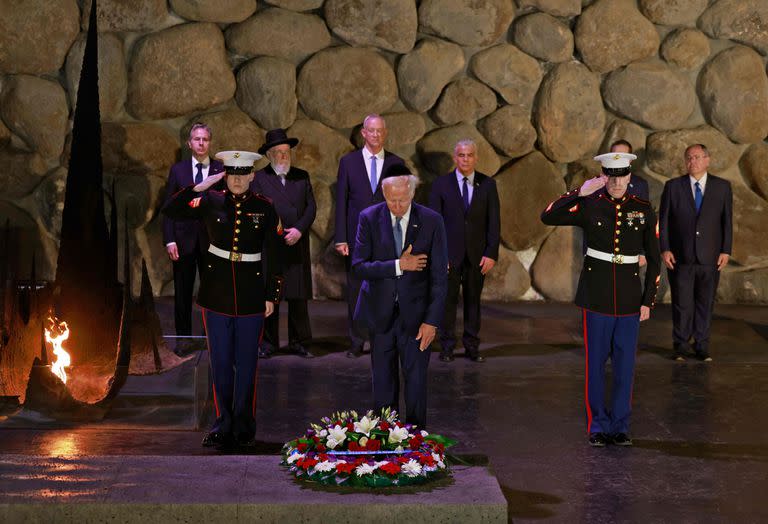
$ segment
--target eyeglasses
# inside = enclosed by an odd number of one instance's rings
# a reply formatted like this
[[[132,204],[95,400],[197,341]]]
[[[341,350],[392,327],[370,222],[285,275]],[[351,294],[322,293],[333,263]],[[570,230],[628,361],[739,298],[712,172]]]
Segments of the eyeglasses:
[[[697,155],[695,156],[691,156],[685,157],[685,160],[688,161],[698,161],[707,158],[707,156],[705,155]]]
[[[364,128],[364,130],[368,133],[372,135],[382,135],[386,132],[386,128]]]

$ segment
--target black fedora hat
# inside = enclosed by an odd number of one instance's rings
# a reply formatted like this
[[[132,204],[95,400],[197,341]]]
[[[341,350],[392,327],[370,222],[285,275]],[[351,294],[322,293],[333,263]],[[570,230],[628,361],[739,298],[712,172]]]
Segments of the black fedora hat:
[[[289,138],[284,129],[278,127],[277,129],[269,130],[266,134],[265,144],[258,149],[259,154],[264,154],[272,147],[282,144],[289,144],[291,148],[295,147],[299,141],[297,138]]]

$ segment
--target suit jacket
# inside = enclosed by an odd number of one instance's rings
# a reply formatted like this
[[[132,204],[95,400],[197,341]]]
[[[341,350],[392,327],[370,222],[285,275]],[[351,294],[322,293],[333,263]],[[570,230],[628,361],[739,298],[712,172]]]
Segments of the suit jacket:
[[[730,182],[708,173],[700,212],[697,216],[688,174],[666,181],[661,199],[660,212],[660,241],[661,251],[672,251],[678,264],[692,264],[715,265],[720,253],[730,254],[732,249],[732,192]]]
[[[198,251],[202,253],[207,250],[209,242],[205,225],[202,220],[195,218],[182,218],[176,219],[163,215],[163,238],[164,244],[175,242],[180,256],[188,255]],[[194,185],[194,175],[192,161],[188,158],[173,165],[170,169],[165,192],[164,205],[168,204],[173,196],[182,189]],[[209,176],[224,170],[223,164],[216,160],[211,160],[209,170]],[[217,185],[215,189],[223,189],[223,185]]]
[[[500,204],[495,180],[479,172],[475,173],[472,198],[469,208],[465,214],[461,191],[454,170],[450,173],[439,177],[432,183],[429,199],[429,206],[443,217],[448,238],[449,263],[454,267],[458,267],[467,255],[471,264],[477,266],[483,256],[498,260],[500,236]]]
[[[294,167],[288,171],[285,187],[272,167],[269,165],[256,173],[250,187],[252,192],[266,196],[271,200],[284,228],[297,228],[303,235],[295,245],[289,247],[282,238],[278,248],[278,255],[281,259],[284,280],[283,287],[283,296],[287,299],[307,299],[312,297],[312,280],[309,235],[310,228],[316,217],[316,204],[308,172]]]
[[[363,281],[360,292],[354,318],[355,322],[365,323],[373,334],[383,333],[391,328],[395,311],[395,303],[399,303],[400,317],[404,320],[406,333],[415,337],[421,324],[425,323],[438,327],[444,315],[444,307],[447,294],[447,256],[446,235],[442,217],[428,208],[413,202],[407,230],[405,234],[405,246],[412,245],[412,254],[428,254],[428,262],[424,271],[407,271],[396,277],[395,260],[400,257],[395,249],[394,237],[390,213],[386,203],[379,203],[363,211],[360,215],[358,230],[352,256],[352,271]]]
[[[631,176],[627,191],[629,194],[637,196],[643,200],[650,201],[650,197],[649,186],[648,182],[642,177],[633,173]]]
[[[404,160],[392,153],[385,151],[383,166],[381,173],[378,173],[379,181],[375,194],[371,189],[362,149],[352,152],[342,157],[339,163],[336,191],[335,238],[335,243],[348,243],[351,252],[356,235],[359,215],[362,210],[376,203],[383,201],[380,182],[382,173],[392,164],[404,164]]]

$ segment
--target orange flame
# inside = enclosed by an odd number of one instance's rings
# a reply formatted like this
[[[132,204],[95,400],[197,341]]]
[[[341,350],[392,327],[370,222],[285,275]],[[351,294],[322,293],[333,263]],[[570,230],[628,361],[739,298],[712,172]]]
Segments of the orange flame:
[[[69,338],[70,331],[66,322],[59,322],[58,319],[49,317],[50,326],[45,329],[45,338],[52,346],[52,350],[56,358],[51,367],[51,371],[56,375],[66,384],[67,380],[67,375],[64,368],[71,365],[71,358],[69,353],[62,348],[63,342]]]

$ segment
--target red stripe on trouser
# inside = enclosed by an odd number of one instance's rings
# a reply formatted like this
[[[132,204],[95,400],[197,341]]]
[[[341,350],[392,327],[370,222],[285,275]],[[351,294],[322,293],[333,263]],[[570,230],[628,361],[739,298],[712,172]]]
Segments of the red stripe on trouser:
[[[583,333],[585,353],[585,403],[587,414],[587,432],[589,433],[591,429],[592,419],[593,419],[591,409],[589,403],[589,381],[588,377],[589,375],[588,352],[589,354],[588,344],[587,313],[585,308],[583,310]]]
[[[254,385],[252,407],[252,414],[255,419],[256,413],[256,398],[257,394],[258,372],[258,357],[254,377]],[[258,351],[260,347],[264,332],[265,328],[266,318],[266,314],[263,321],[262,328],[260,334],[258,338],[258,342],[256,350]]]
[[[206,344],[208,349],[209,355],[209,366],[212,361],[211,354],[212,356],[211,349],[208,335],[208,331],[205,314],[207,309],[202,309],[202,317],[204,328],[206,335]],[[212,371],[211,376],[213,393],[213,397],[216,414],[217,418],[221,417],[220,416],[220,411],[217,400],[214,376],[214,374]]]

